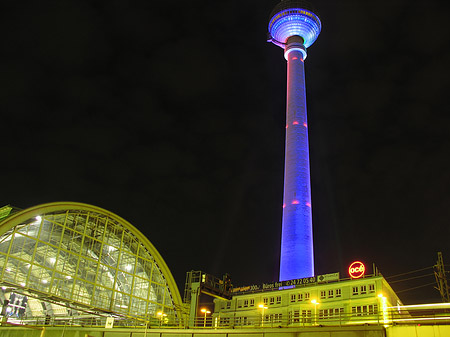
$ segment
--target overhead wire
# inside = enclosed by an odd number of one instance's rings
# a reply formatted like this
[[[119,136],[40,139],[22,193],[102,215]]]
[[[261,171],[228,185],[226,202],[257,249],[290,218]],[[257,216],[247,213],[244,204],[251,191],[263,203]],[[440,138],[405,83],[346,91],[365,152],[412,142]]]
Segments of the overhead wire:
[[[408,278],[406,279],[402,279],[389,282],[389,284],[392,284],[405,281],[409,281],[409,280],[421,278],[429,276],[434,275],[434,273],[430,273],[428,274],[422,275]]]
[[[401,282],[406,282],[411,280],[418,279],[431,276],[434,275],[434,271],[433,273],[429,273],[422,275],[415,276],[389,281],[389,284],[393,284]],[[395,278],[420,272],[432,269],[436,266],[429,266],[427,267],[426,267],[407,272],[387,277],[386,276],[386,280]],[[413,290],[430,286],[436,284],[436,282],[431,282],[433,283],[429,283],[405,289],[396,291],[396,293],[401,293]]]
[[[435,282],[431,282],[433,283],[429,283],[424,285],[418,286],[411,288],[406,289],[398,291],[396,291],[397,294],[400,293],[416,289],[421,288],[435,284]]]
[[[427,267],[415,270],[412,271],[399,274],[387,277],[385,277],[385,279],[389,279],[405,275],[415,273],[420,271],[429,270],[427,269],[431,269],[435,266],[431,266]]]

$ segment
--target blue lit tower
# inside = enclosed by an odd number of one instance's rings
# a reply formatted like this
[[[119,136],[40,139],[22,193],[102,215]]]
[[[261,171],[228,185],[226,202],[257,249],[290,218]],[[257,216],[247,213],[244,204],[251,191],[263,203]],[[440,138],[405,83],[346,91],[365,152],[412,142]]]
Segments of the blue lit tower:
[[[321,30],[321,21],[307,2],[295,0],[282,0],[273,10],[269,24],[269,41],[284,49],[284,56],[287,61],[287,105],[284,192],[280,270],[279,280],[281,281],[314,276],[314,265],[313,246],[309,156],[304,65],[307,53],[306,49],[315,42]]]

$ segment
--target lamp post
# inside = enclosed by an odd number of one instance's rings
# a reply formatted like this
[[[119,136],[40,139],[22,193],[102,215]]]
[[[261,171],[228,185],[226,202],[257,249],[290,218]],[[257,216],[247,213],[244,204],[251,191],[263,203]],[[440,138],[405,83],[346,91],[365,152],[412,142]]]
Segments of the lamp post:
[[[212,312],[204,308],[200,310],[202,311],[200,312],[204,313],[204,327],[206,327],[206,315],[211,313]]]
[[[319,302],[318,303],[316,299],[312,299],[311,302],[314,306],[314,325],[317,325],[317,307],[320,303]]]
[[[261,325],[263,328],[264,322],[264,315],[265,309],[268,309],[268,307],[263,304],[259,304],[258,308],[259,307],[261,310],[262,308],[262,314]]]
[[[165,312],[160,311],[156,313],[158,314],[157,315],[160,321],[160,327],[162,324],[162,322],[165,316],[166,318],[167,314],[163,313]]]
[[[380,306],[382,317],[382,318],[384,325],[385,328],[389,326],[389,318],[387,306],[387,299],[384,295],[380,293],[378,296],[380,302]]]

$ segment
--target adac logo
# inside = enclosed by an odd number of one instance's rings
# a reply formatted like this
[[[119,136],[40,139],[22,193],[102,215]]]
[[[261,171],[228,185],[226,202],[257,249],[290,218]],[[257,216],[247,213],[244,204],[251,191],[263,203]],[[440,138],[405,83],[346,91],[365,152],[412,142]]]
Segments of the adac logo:
[[[362,262],[358,261],[354,261],[349,267],[348,271],[351,278],[354,279],[361,278],[365,273],[365,266]]]

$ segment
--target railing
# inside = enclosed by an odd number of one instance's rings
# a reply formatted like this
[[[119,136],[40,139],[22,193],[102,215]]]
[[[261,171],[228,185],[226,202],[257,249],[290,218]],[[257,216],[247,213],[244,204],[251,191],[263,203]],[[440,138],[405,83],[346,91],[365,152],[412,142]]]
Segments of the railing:
[[[385,324],[379,314],[375,314],[363,316],[359,316],[350,314],[343,314],[324,317],[318,314],[316,315],[312,314],[303,316],[295,315],[287,316],[283,315],[268,317],[262,320],[261,315],[240,317],[220,317],[208,318],[202,325],[206,327],[221,328],[249,328],[290,327],[303,327],[326,326],[360,325],[368,324],[379,325]]]
[[[205,318],[201,317],[196,317],[196,328],[225,328],[237,329],[242,328],[261,328],[284,327],[309,327],[367,325],[389,326],[393,325],[410,324],[450,324],[450,309],[442,310],[430,310],[410,311],[395,309],[388,309],[390,310],[373,313],[357,313],[343,314],[343,313],[325,316],[323,314],[299,315],[267,315],[264,319],[259,315],[236,317],[225,317],[218,316]]]
[[[385,311],[354,313],[347,314],[341,313],[335,313],[331,315],[302,313],[292,312],[288,315],[282,314],[267,314],[263,319],[261,315],[235,316],[221,316],[217,314],[210,316],[200,316],[195,318],[194,325],[189,328],[202,329],[232,329],[286,327],[307,327],[369,325],[388,326],[406,324],[440,324],[450,324],[450,303],[448,307],[438,308],[434,307],[430,308],[421,306],[417,309],[410,308],[406,310],[400,307],[392,307]],[[35,327],[50,326],[81,327],[95,327],[104,328],[107,324],[108,317],[92,315],[66,317],[56,316],[47,316],[18,319],[11,318],[1,323],[2,325]],[[143,321],[130,318],[119,318],[115,317],[111,328],[118,328],[123,327],[140,329],[167,328],[187,328],[178,321],[159,319],[155,318],[151,321]]]
[[[24,326],[24,325],[31,326],[43,326],[90,327],[106,327],[109,317],[92,315],[85,315],[83,316],[73,316],[69,317],[53,316],[44,316],[28,318],[10,318],[2,323],[3,325]],[[175,321],[162,318],[163,319],[156,318],[151,321],[144,321],[131,318],[120,318],[114,317],[111,327],[143,328],[160,328],[158,327],[170,328],[174,327],[179,328],[183,326],[179,321]]]

